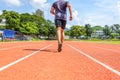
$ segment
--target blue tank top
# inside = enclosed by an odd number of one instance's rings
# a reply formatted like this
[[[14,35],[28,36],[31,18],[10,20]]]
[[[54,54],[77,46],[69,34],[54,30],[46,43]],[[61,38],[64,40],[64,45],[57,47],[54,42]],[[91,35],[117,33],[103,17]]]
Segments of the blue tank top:
[[[57,1],[53,3],[52,7],[54,7],[55,11],[55,19],[66,20],[67,18],[67,11],[66,13],[67,3],[69,2],[65,1]]]

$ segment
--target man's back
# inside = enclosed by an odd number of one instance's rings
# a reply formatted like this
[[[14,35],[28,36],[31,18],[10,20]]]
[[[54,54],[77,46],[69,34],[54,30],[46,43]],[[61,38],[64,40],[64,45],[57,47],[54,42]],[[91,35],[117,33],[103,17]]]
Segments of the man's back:
[[[66,12],[67,4],[68,2],[63,0],[61,1],[57,1],[53,3],[52,7],[54,7],[55,11],[55,19],[67,20],[66,19],[67,15]]]

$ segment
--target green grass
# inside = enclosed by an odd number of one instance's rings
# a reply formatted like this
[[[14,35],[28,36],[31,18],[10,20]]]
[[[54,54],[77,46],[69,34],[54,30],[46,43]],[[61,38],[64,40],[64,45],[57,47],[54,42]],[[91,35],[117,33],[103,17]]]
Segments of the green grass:
[[[96,43],[107,44],[120,44],[120,39],[107,39],[103,40],[99,39],[91,39],[87,40],[75,39],[66,39],[66,41],[75,41],[88,42]]]
[[[80,40],[80,39],[67,39],[65,41],[81,41],[81,42],[92,42],[92,43],[101,43],[101,44],[119,44],[120,45],[120,39],[106,39],[106,40],[100,40],[100,39],[89,39],[89,40]],[[30,41],[38,41],[39,42],[39,41],[45,41],[45,40],[40,40],[41,39],[33,38],[33,39],[31,39]],[[26,42],[26,41],[17,41],[17,42]],[[14,41],[10,41],[10,42],[14,42]],[[0,41],[1,43],[2,41]],[[5,41],[5,42],[7,42]],[[9,42],[9,41],[8,41]]]
[[[94,40],[96,39],[92,39],[90,40],[81,40],[79,41],[90,42],[97,43],[110,44],[120,44],[120,40],[110,40],[112,39],[104,40],[96,40],[98,39]]]

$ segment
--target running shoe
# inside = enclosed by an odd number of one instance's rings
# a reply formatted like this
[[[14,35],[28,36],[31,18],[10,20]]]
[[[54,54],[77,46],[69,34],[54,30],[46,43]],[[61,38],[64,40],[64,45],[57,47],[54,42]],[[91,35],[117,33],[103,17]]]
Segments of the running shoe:
[[[58,44],[58,52],[61,52],[62,48],[62,44]]]

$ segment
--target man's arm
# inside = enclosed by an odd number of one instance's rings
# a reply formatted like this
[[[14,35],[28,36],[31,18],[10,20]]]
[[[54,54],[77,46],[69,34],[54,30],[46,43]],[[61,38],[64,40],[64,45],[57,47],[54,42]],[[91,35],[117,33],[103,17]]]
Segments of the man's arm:
[[[69,10],[70,16],[69,20],[70,18],[70,22],[73,18],[72,15],[72,9],[70,4],[68,3],[67,2],[67,6]]]
[[[51,7],[50,12],[51,14],[55,15],[54,8],[55,7]]]

